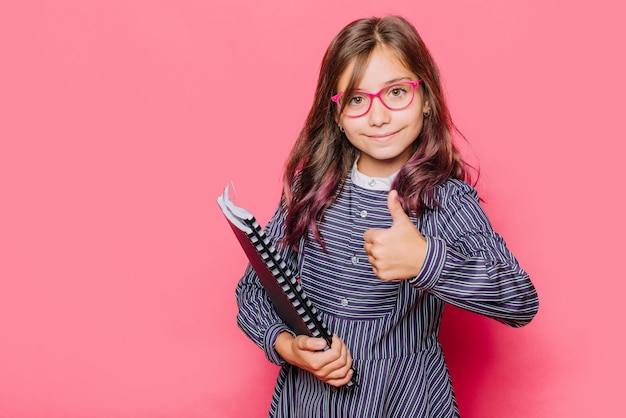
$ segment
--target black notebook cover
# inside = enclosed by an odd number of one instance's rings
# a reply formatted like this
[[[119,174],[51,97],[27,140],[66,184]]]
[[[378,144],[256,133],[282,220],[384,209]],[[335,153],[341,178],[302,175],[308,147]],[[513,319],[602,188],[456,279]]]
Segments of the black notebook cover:
[[[269,240],[252,214],[248,211],[234,204],[229,197],[229,188],[226,187],[223,194],[218,198],[218,203],[266,291],[277,313],[289,328],[297,335],[303,334],[313,337],[325,338],[329,347],[332,340],[332,336],[319,316],[318,312],[311,303],[298,281],[285,261],[280,257],[273,243]]]
[[[234,204],[229,197],[229,187],[226,187],[222,195],[218,197],[217,202],[226,218],[270,299],[275,310],[284,323],[297,335],[306,335],[318,338],[324,338],[327,344],[326,349],[330,348],[332,341],[332,335],[322,320],[317,310],[312,304],[295,276],[251,213],[245,209]],[[345,387],[352,389],[357,386],[356,381],[356,370],[352,378]]]

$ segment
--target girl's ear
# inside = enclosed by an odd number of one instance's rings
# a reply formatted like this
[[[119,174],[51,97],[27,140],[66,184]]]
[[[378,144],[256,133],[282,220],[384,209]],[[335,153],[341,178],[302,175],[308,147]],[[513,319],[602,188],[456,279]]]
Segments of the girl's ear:
[[[422,113],[424,118],[428,118],[429,117],[431,112],[431,108],[429,104],[428,100],[425,100]]]
[[[336,112],[335,117],[335,121],[337,125],[341,126],[341,112]]]

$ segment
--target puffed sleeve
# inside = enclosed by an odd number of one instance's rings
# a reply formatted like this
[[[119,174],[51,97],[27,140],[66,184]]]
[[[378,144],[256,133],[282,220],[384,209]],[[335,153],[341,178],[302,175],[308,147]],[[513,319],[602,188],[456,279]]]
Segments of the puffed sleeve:
[[[237,317],[238,324],[245,334],[264,351],[269,361],[282,366],[285,362],[274,349],[275,342],[279,334],[284,331],[291,332],[275,311],[264,289],[252,267],[248,265],[244,275],[237,285],[235,295],[239,310]],[[279,207],[274,215],[265,227],[265,234],[276,243],[285,235],[285,212],[284,208]],[[285,248],[277,245],[276,247],[284,260],[294,260],[295,252],[289,248]]]
[[[427,290],[437,297],[455,306],[493,318],[513,327],[520,327],[529,323],[538,311],[538,294],[528,275],[521,267],[501,236],[494,231],[484,211],[480,205],[478,195],[474,188],[459,181],[449,181],[439,189],[437,196],[439,208],[428,214],[423,233],[427,241],[426,257],[420,274],[410,280],[411,285],[417,288]]]

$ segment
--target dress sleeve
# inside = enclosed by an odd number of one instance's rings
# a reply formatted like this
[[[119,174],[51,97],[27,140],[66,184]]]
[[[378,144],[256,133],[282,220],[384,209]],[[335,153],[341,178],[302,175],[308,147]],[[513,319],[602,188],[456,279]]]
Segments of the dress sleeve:
[[[239,326],[248,337],[264,351],[269,361],[275,364],[282,365],[287,364],[274,349],[275,342],[279,334],[284,331],[292,333],[280,318],[274,309],[256,273],[249,263],[244,275],[240,280],[236,288],[235,294],[238,307],[237,321]],[[274,215],[265,228],[266,235],[276,243],[284,234],[284,225],[285,211],[279,207]],[[292,260],[295,255],[294,251],[289,248],[276,247],[284,260]]]
[[[434,217],[433,235],[426,235],[427,247],[425,261],[420,274],[409,281],[412,286],[428,291],[444,301],[461,308],[490,317],[514,327],[520,327],[529,323],[538,311],[538,298],[536,290],[526,272],[522,269],[514,256],[507,247],[502,237],[494,231],[484,211],[480,205],[478,195],[472,187],[464,183],[455,182],[449,187],[444,187],[438,197],[440,207],[430,214]]]

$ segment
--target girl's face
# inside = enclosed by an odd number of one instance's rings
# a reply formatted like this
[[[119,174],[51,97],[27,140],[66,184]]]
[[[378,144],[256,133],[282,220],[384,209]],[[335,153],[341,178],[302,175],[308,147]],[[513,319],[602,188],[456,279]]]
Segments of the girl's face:
[[[401,110],[391,110],[384,106],[379,98],[374,98],[369,112],[360,117],[352,118],[340,113],[337,121],[344,129],[349,142],[361,152],[357,165],[360,172],[371,177],[386,177],[397,171],[407,162],[411,155],[411,145],[420,134],[423,124],[423,115],[428,109],[428,103],[424,100],[422,89],[418,86],[415,90],[415,97],[410,106]],[[383,46],[375,49],[371,55],[362,79],[357,86],[358,90],[375,94],[387,85],[399,81],[417,81],[418,77],[403,65],[388,48]],[[348,84],[354,67],[354,61],[342,73],[338,82],[338,92],[344,92]]]

